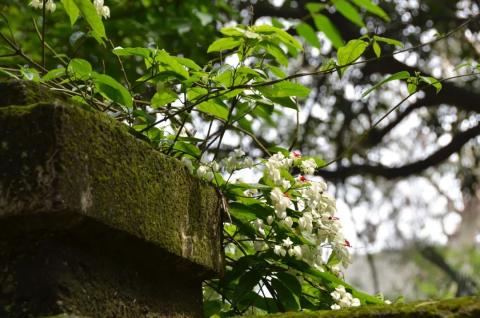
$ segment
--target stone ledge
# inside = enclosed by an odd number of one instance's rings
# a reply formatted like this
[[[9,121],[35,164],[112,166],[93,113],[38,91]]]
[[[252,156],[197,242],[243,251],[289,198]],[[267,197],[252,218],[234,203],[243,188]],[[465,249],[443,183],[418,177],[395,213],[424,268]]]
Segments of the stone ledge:
[[[213,188],[190,176],[181,163],[154,150],[147,144],[128,133],[127,127],[116,122],[104,114],[88,111],[68,104],[64,100],[34,84],[21,82],[0,83],[1,100],[0,110],[0,221],[5,222],[19,216],[50,215],[56,220],[44,222],[45,218],[11,227],[4,227],[0,237],[16,235],[19,225],[29,231],[57,227],[62,230],[75,226],[86,218],[93,219],[115,229],[125,232],[188,260],[204,269],[195,274],[203,278],[222,271],[220,199]]]
[[[437,301],[425,301],[408,304],[388,305],[379,305],[365,306],[334,311],[303,312],[297,313],[286,313],[263,316],[247,316],[250,318],[257,317],[286,318],[475,318],[480,317],[480,297],[464,297]]]

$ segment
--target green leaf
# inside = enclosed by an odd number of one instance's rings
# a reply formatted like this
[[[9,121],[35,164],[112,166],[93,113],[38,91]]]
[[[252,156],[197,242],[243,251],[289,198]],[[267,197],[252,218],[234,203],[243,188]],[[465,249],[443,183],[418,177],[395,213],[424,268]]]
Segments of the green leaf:
[[[141,47],[133,47],[125,48],[121,47],[117,47],[112,50],[112,51],[115,55],[120,56],[139,56],[144,58],[148,58],[152,55],[152,51],[150,49]]]
[[[271,284],[272,286],[275,290],[278,296],[278,300],[282,303],[286,311],[296,311],[300,310],[300,308],[299,297],[293,293],[290,289],[285,286],[284,282],[279,279],[275,278],[271,278]]]
[[[442,83],[437,79],[433,77],[429,77],[421,76],[420,79],[424,82],[428,84],[433,86],[436,89],[436,93],[440,93],[439,92],[442,88]]]
[[[173,149],[182,153],[187,154],[195,158],[199,158],[201,153],[200,149],[195,145],[190,142],[178,141],[174,145]]]
[[[62,67],[63,68],[56,68],[51,70],[46,74],[42,77],[42,80],[47,81],[49,81],[60,77],[65,75],[66,71],[66,69]]]
[[[41,78],[40,79],[40,74],[36,69],[27,67],[21,67],[21,73],[24,79],[27,80],[36,82],[40,82]]]
[[[155,93],[151,100],[151,105],[154,109],[165,106],[165,105],[173,102],[178,99],[178,95],[172,90],[168,88],[164,88]]]
[[[340,47],[344,45],[344,42],[339,32],[335,26],[330,20],[327,16],[320,14],[316,14],[314,15],[313,16],[314,22],[318,30],[323,32],[327,38],[331,41],[333,46],[338,49]]]
[[[300,84],[286,81],[284,81],[272,85],[261,87],[256,88],[267,97],[288,97],[292,96],[301,97],[308,97],[310,93],[310,89]]]
[[[281,29],[285,28],[285,25],[276,18],[272,17],[271,20],[273,26],[279,28],[283,28]]]
[[[279,40],[288,46],[291,46],[296,49],[300,51],[304,50],[303,49],[302,45],[291,35],[287,32],[281,29],[268,25],[260,25],[252,27],[252,30],[261,34],[275,34]]]
[[[361,40],[355,39],[356,40],[351,40],[344,46],[338,49],[337,55],[338,65],[344,70],[346,69],[342,66],[347,66],[352,63],[356,61],[364,52],[368,46],[367,42]]]
[[[71,60],[70,61],[67,67],[67,73],[69,77],[73,77],[74,79],[85,80],[91,77],[92,73],[92,67],[90,63],[83,59],[75,58]]]
[[[382,42],[399,47],[404,47],[403,43],[397,40],[389,38],[383,37],[378,36],[374,35],[373,39],[379,42]]]
[[[377,5],[370,0],[353,0],[354,3],[358,6],[362,8],[363,8],[369,12],[378,16],[388,22],[390,19],[389,17],[382,8]]]
[[[389,76],[373,86],[367,90],[362,94],[362,98],[366,96],[374,90],[378,88],[386,83],[394,80],[398,80],[410,78],[410,76],[409,72],[405,71],[401,71],[399,72],[398,72]]]
[[[192,70],[196,71],[200,71],[201,69],[201,67],[192,60],[187,58],[181,57],[175,57],[176,60],[181,64]]]
[[[96,89],[105,96],[115,102],[130,108],[133,106],[133,99],[131,95],[127,89],[121,84],[111,77],[105,74],[101,74],[93,72],[92,76]]]
[[[287,74],[280,68],[273,65],[268,65],[268,67],[272,73],[274,75],[279,78],[283,78],[287,77]]]
[[[293,275],[287,272],[280,272],[276,273],[276,275],[281,282],[290,290],[292,291],[294,295],[300,296],[302,292],[302,288],[300,283],[298,279]]]
[[[274,212],[272,208],[264,206],[260,204],[247,205],[237,202],[232,202],[229,207],[229,213],[237,219],[247,223],[255,220],[259,218],[266,220],[266,218]]]
[[[282,49],[278,46],[277,45],[270,42],[264,42],[259,44],[259,47],[263,47],[269,55],[270,55],[279,63],[287,67],[289,62],[288,57]]]
[[[414,94],[412,93],[416,92],[417,88],[417,84],[413,83],[408,83],[407,86],[407,90],[409,94]]]
[[[73,0],[79,10],[91,28],[93,37],[102,45],[106,36],[105,29],[101,18],[98,14],[94,5],[90,0]]]
[[[305,7],[310,13],[310,14],[314,14],[319,12],[325,8],[326,6],[323,4],[310,2],[306,4]]]
[[[292,97],[269,97],[270,100],[276,104],[274,105],[278,105],[296,110],[298,111],[298,107],[297,103],[293,100],[292,101]]]
[[[238,47],[242,42],[240,39],[229,37],[225,38],[221,38],[213,42],[208,48],[207,53],[216,52],[218,52],[232,49]]]
[[[78,18],[80,13],[80,11],[74,1],[75,0],[61,0],[61,1],[66,12],[69,17],[71,25],[72,26],[74,25]]]
[[[376,41],[373,41],[373,44],[372,44],[374,52],[377,57],[380,57],[381,55],[381,48]]]
[[[243,302],[248,295],[248,292],[251,292],[256,285],[258,285],[263,275],[262,272],[254,268],[248,271],[241,275],[237,285],[234,292],[233,299],[234,303]]]
[[[228,109],[224,104],[217,100],[210,100],[205,102],[201,103],[195,107],[197,110],[224,120],[228,120],[228,113],[229,113]]]
[[[245,33],[245,30],[238,27],[226,27],[221,29],[220,28],[220,32],[225,35],[227,36],[240,37]]]
[[[223,302],[219,300],[209,300],[203,302],[203,317],[211,317],[219,314],[223,306]]]
[[[352,22],[361,27],[365,27],[365,25],[361,16],[355,7],[345,0],[332,0],[334,5],[338,12]]]
[[[155,57],[155,61],[160,62],[159,69],[160,72],[170,72],[174,75],[180,79],[189,79],[189,74],[183,65],[178,62],[176,57],[172,57],[169,53],[162,49],[158,51]]]
[[[319,48],[321,47],[321,45],[316,33],[311,26],[307,24],[302,22],[297,25],[296,29],[297,33],[305,39],[308,43],[314,47]]]

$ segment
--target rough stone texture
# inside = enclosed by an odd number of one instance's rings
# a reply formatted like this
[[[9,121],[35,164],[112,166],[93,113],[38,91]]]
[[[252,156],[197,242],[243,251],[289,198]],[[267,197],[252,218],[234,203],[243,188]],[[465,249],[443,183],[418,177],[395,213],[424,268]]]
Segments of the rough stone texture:
[[[146,143],[132,136],[126,127],[100,113],[87,111],[67,103],[63,98],[49,92],[32,83],[8,82],[0,85],[0,317],[29,317],[64,313],[98,317],[132,317],[201,316],[201,280],[222,272],[220,201],[214,189],[191,177],[179,162],[154,150]]]
[[[465,297],[438,301],[426,301],[407,304],[366,306],[335,311],[322,311],[306,313],[287,313],[264,316],[249,316],[250,318],[254,317],[291,318],[476,318],[480,317],[480,297]]]

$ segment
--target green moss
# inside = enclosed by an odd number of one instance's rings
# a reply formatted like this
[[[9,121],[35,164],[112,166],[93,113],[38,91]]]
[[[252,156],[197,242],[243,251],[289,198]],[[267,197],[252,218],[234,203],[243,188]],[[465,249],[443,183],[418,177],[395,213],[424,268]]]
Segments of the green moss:
[[[284,313],[265,316],[265,317],[286,318],[378,318],[471,318],[480,317],[480,297],[465,297],[438,301],[427,301],[408,304],[388,305],[365,306],[334,311],[303,312],[297,313]],[[251,318],[260,316],[250,316]]]
[[[55,102],[39,103],[21,107],[15,106],[0,107],[0,144],[8,147],[0,147],[0,217],[22,214],[58,212],[89,217],[157,245],[172,253],[181,256],[214,272],[219,272],[222,268],[220,204],[218,196],[213,188],[192,177],[178,160],[166,156],[153,149],[146,143],[135,138],[128,132],[128,128],[101,113],[89,112],[56,99]],[[9,102],[16,105],[28,102],[39,97],[48,99],[53,97],[28,84],[26,93],[17,101],[9,98]],[[35,92],[35,97],[22,97],[31,95],[30,91]],[[2,83],[0,91],[5,89]]]
[[[66,97],[44,87],[37,83],[29,81],[20,81],[13,80],[0,83],[0,107],[15,105],[29,105],[40,102],[66,101]]]

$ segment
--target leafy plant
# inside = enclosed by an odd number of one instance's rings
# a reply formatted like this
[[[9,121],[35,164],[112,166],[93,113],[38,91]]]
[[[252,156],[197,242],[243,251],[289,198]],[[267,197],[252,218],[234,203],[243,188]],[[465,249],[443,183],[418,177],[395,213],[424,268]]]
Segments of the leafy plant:
[[[70,54],[58,53],[49,42],[47,24],[48,12],[42,9],[42,27],[38,30],[42,53],[30,58],[17,43],[8,15],[4,16],[5,26],[0,33],[6,54],[1,56],[12,63],[0,69],[10,76],[39,82],[46,86],[63,92],[88,109],[105,112],[129,126],[135,135],[149,141],[152,147],[181,160],[192,173],[219,188],[224,200],[226,272],[224,278],[205,282],[205,315],[225,316],[242,314],[252,309],[258,312],[273,312],[324,309],[383,303],[383,299],[363,293],[342,280],[340,265],[348,266],[350,243],[343,236],[336,213],[335,200],[327,192],[327,184],[310,176],[328,164],[318,157],[308,157],[294,151],[295,140],[285,148],[280,145],[265,145],[255,131],[255,125],[275,126],[278,118],[292,111],[298,114],[312,90],[303,83],[304,77],[334,74],[343,75],[358,64],[371,63],[383,57],[382,46],[402,47],[402,42],[370,33],[346,42],[327,14],[332,8],[356,27],[366,28],[363,11],[389,22],[389,18],[381,7],[369,0],[334,0],[324,3],[307,3],[308,14],[302,23],[297,21],[290,31],[277,21],[269,25],[235,25],[219,29],[219,38],[201,48],[209,60],[190,58],[155,45],[116,46],[105,28],[114,18],[104,25],[102,18],[109,18],[111,9],[98,0],[61,0],[61,7],[65,13],[64,23],[72,28]],[[290,74],[292,61],[303,52],[305,47],[322,48],[321,34],[335,47],[336,61],[326,59],[321,67],[310,72]],[[364,97],[391,81],[402,80],[407,82],[410,96],[431,85],[438,92],[446,80],[400,71],[381,80],[363,93]],[[264,158],[249,158],[242,150],[232,151],[225,142],[227,134],[232,131],[250,139],[263,154]],[[95,40],[99,51],[109,63],[116,62],[115,66],[103,64],[97,55],[80,56],[82,42]],[[201,6],[192,10],[198,23],[206,26],[214,18]],[[232,181],[243,169],[253,169],[249,174],[259,176],[255,182]],[[28,67],[18,67],[17,58],[30,63]],[[32,2],[40,10],[48,4]],[[394,51],[390,56],[415,48]]]

